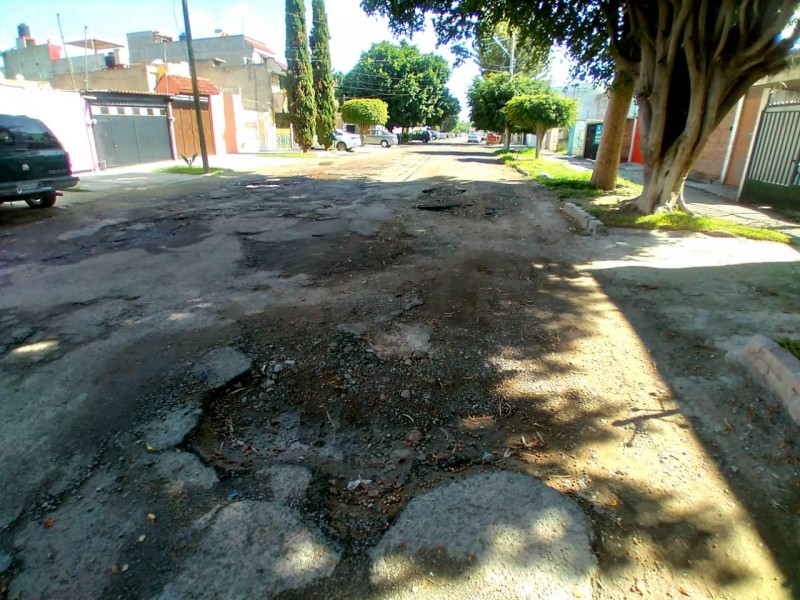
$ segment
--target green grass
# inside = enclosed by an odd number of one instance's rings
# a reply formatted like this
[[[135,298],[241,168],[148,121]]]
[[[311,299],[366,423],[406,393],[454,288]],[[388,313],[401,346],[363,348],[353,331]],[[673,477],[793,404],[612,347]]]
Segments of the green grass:
[[[202,166],[174,165],[176,166],[165,167],[156,169],[156,172],[163,173],[193,175],[202,175],[204,174]],[[228,169],[212,167],[211,166],[209,174],[213,176],[217,176],[223,173],[227,173],[232,172]]]
[[[641,215],[617,210],[613,210],[600,217],[605,224],[611,226],[680,231],[707,232],[725,232],[740,237],[756,240],[789,243],[792,239],[787,235],[774,230],[741,225],[724,219],[697,216],[678,211],[664,214],[648,215]]]
[[[778,344],[787,350],[800,360],[800,340],[797,340],[789,338],[782,338],[777,340],[776,340]]]
[[[600,219],[607,226],[660,230],[704,232],[723,232],[750,239],[790,243],[791,239],[788,235],[774,230],[741,225],[725,219],[703,217],[677,211],[663,214],[643,215],[625,210],[623,204],[641,194],[642,186],[619,177],[614,191],[605,191],[592,188],[590,184],[591,170],[578,170],[565,161],[546,158],[535,159],[535,149],[527,149],[518,152],[501,150],[497,152],[499,159],[506,164],[522,168],[536,181],[552,189],[561,200],[568,199]]]

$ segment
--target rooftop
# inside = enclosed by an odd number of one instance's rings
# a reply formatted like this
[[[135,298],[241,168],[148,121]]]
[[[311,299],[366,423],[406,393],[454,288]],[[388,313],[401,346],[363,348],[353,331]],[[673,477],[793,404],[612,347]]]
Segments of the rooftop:
[[[94,38],[89,38],[85,40],[79,40],[71,42],[67,42],[67,45],[86,49],[94,51],[95,53],[99,50],[111,50],[124,47],[122,45]]]
[[[188,77],[168,74],[161,77],[155,87],[155,92],[165,94],[193,94],[191,77]],[[198,90],[201,95],[219,94],[219,90],[214,83],[207,79],[202,78],[198,78]]]

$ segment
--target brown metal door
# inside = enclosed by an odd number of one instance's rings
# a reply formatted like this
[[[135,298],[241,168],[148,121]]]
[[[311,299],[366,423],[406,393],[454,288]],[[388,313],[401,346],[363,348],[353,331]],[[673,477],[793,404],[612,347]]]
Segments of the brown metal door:
[[[195,155],[200,156],[201,152],[194,108],[191,103],[175,102],[173,108],[175,138],[178,155],[190,158]],[[207,104],[202,107],[201,113],[206,142],[209,155],[215,155],[215,148],[209,108]]]

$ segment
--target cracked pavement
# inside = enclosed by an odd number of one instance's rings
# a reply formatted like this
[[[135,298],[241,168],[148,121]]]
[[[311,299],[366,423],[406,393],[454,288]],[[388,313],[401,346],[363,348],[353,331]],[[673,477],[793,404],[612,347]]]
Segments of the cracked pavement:
[[[451,597],[477,577],[509,577],[485,597],[527,597],[532,573],[557,553],[565,568],[546,575],[555,587],[542,597],[624,598],[631,594],[660,598],[710,589],[713,597],[789,598],[799,582],[786,566],[797,556],[797,518],[769,503],[791,508],[799,501],[793,424],[728,357],[755,327],[797,327],[795,284],[777,288],[798,263],[795,250],[774,244],[615,230],[607,238],[578,238],[547,193],[496,162],[487,150],[449,142],[265,164],[263,171],[155,185],[65,203],[51,212],[0,209],[0,423],[0,574],[2,598]],[[402,515],[431,514],[430,501],[443,512],[415,530]],[[458,538],[459,507],[468,505],[474,523]],[[522,492],[547,504],[512,502]],[[422,204],[449,208],[433,212],[414,209]],[[420,542],[413,557],[403,539]],[[508,490],[497,503],[491,489]],[[678,256],[687,268],[672,269]]]

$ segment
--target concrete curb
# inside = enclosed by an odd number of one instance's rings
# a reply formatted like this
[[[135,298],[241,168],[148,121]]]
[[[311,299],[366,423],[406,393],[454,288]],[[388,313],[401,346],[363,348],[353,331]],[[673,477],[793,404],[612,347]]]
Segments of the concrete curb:
[[[565,213],[576,222],[584,235],[588,235],[607,234],[607,229],[603,223],[580,207],[572,203],[568,202],[562,207]]]
[[[745,363],[757,377],[763,381],[769,389],[775,393],[786,406],[791,416],[796,423],[800,424],[800,361],[795,356],[771,339],[761,334],[756,334],[746,344],[742,357]]]
[[[513,168],[518,172],[524,176],[526,177],[530,177],[530,173],[521,167],[514,165]]]

